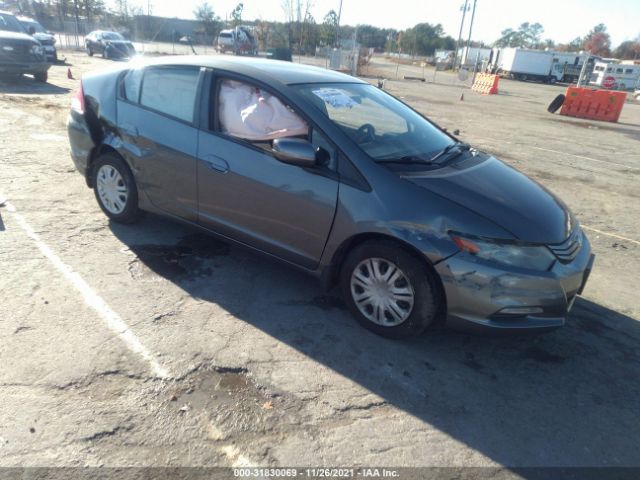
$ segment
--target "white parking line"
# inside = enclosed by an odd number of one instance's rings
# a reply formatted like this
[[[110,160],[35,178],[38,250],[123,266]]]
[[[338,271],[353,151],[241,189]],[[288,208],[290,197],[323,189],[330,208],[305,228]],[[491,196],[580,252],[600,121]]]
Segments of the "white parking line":
[[[5,202],[6,208],[24,231],[34,242],[41,252],[53,265],[73,286],[82,296],[86,304],[99,314],[108,326],[125,344],[131,351],[141,356],[149,365],[155,376],[164,379],[169,378],[169,373],[153,356],[132,331],[125,321],[90,287],[80,275],[58,257],[49,246],[42,241],[25,219],[10,202]]]
[[[567,155],[586,160],[600,163],[622,167],[631,170],[640,170],[640,168],[618,163],[604,160],[597,159],[589,157],[550,149],[534,146],[528,146],[531,148],[539,150],[563,155]]]

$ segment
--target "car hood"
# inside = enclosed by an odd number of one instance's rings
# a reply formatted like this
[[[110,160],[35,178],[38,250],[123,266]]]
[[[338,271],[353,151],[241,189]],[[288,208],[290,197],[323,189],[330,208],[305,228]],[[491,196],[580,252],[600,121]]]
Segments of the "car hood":
[[[28,34],[23,33],[0,30],[0,40],[9,40],[15,43],[15,41],[22,41],[27,42],[31,44],[38,44],[38,42]]]
[[[522,173],[491,156],[478,155],[472,158],[439,169],[426,172],[401,174],[403,178],[440,196],[450,200],[490,220],[523,241],[548,244],[560,243],[568,237],[571,230],[572,217],[565,204],[545,188]]]

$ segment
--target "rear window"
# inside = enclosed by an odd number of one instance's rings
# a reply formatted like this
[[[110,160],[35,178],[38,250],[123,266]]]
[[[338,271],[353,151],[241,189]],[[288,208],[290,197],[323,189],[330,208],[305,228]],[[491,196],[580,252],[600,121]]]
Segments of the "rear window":
[[[199,69],[191,67],[160,67],[146,69],[140,99],[140,103],[144,106],[187,122],[193,121],[199,74]]]
[[[102,34],[102,38],[108,40],[124,40],[124,37],[118,33],[114,32],[105,32]]]

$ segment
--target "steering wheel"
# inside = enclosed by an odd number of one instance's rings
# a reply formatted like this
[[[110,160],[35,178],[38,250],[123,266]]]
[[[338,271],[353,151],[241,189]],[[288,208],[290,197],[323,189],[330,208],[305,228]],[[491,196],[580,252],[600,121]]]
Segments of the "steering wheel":
[[[356,132],[356,141],[358,144],[362,143],[371,142],[375,140],[375,128],[371,123],[366,123],[359,127]]]

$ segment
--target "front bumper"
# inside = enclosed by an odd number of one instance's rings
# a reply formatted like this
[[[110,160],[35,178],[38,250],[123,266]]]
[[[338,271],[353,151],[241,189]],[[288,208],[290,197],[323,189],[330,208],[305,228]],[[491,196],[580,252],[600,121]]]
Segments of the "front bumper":
[[[44,53],[47,60],[47,61],[52,62],[57,60],[57,51],[55,46],[46,45],[44,46],[43,47]]]
[[[469,254],[459,253],[435,266],[442,280],[447,302],[447,325],[466,330],[479,331],[487,330],[510,331],[547,331],[563,326],[567,315],[574,303],[576,296],[580,294],[586,283],[594,261],[589,242],[584,235],[582,248],[578,254],[570,263],[564,264],[557,261],[551,270],[543,272],[498,265],[478,259]],[[539,311],[534,314],[504,314],[500,311],[506,308],[513,309],[535,308]]]
[[[43,62],[21,62],[19,63],[0,63],[0,73],[5,74],[33,74],[46,72],[50,68],[50,64]]]
[[[104,47],[108,52],[109,57],[113,59],[126,59],[134,57],[136,53],[135,49],[131,48],[123,47],[118,47],[111,45]]]

